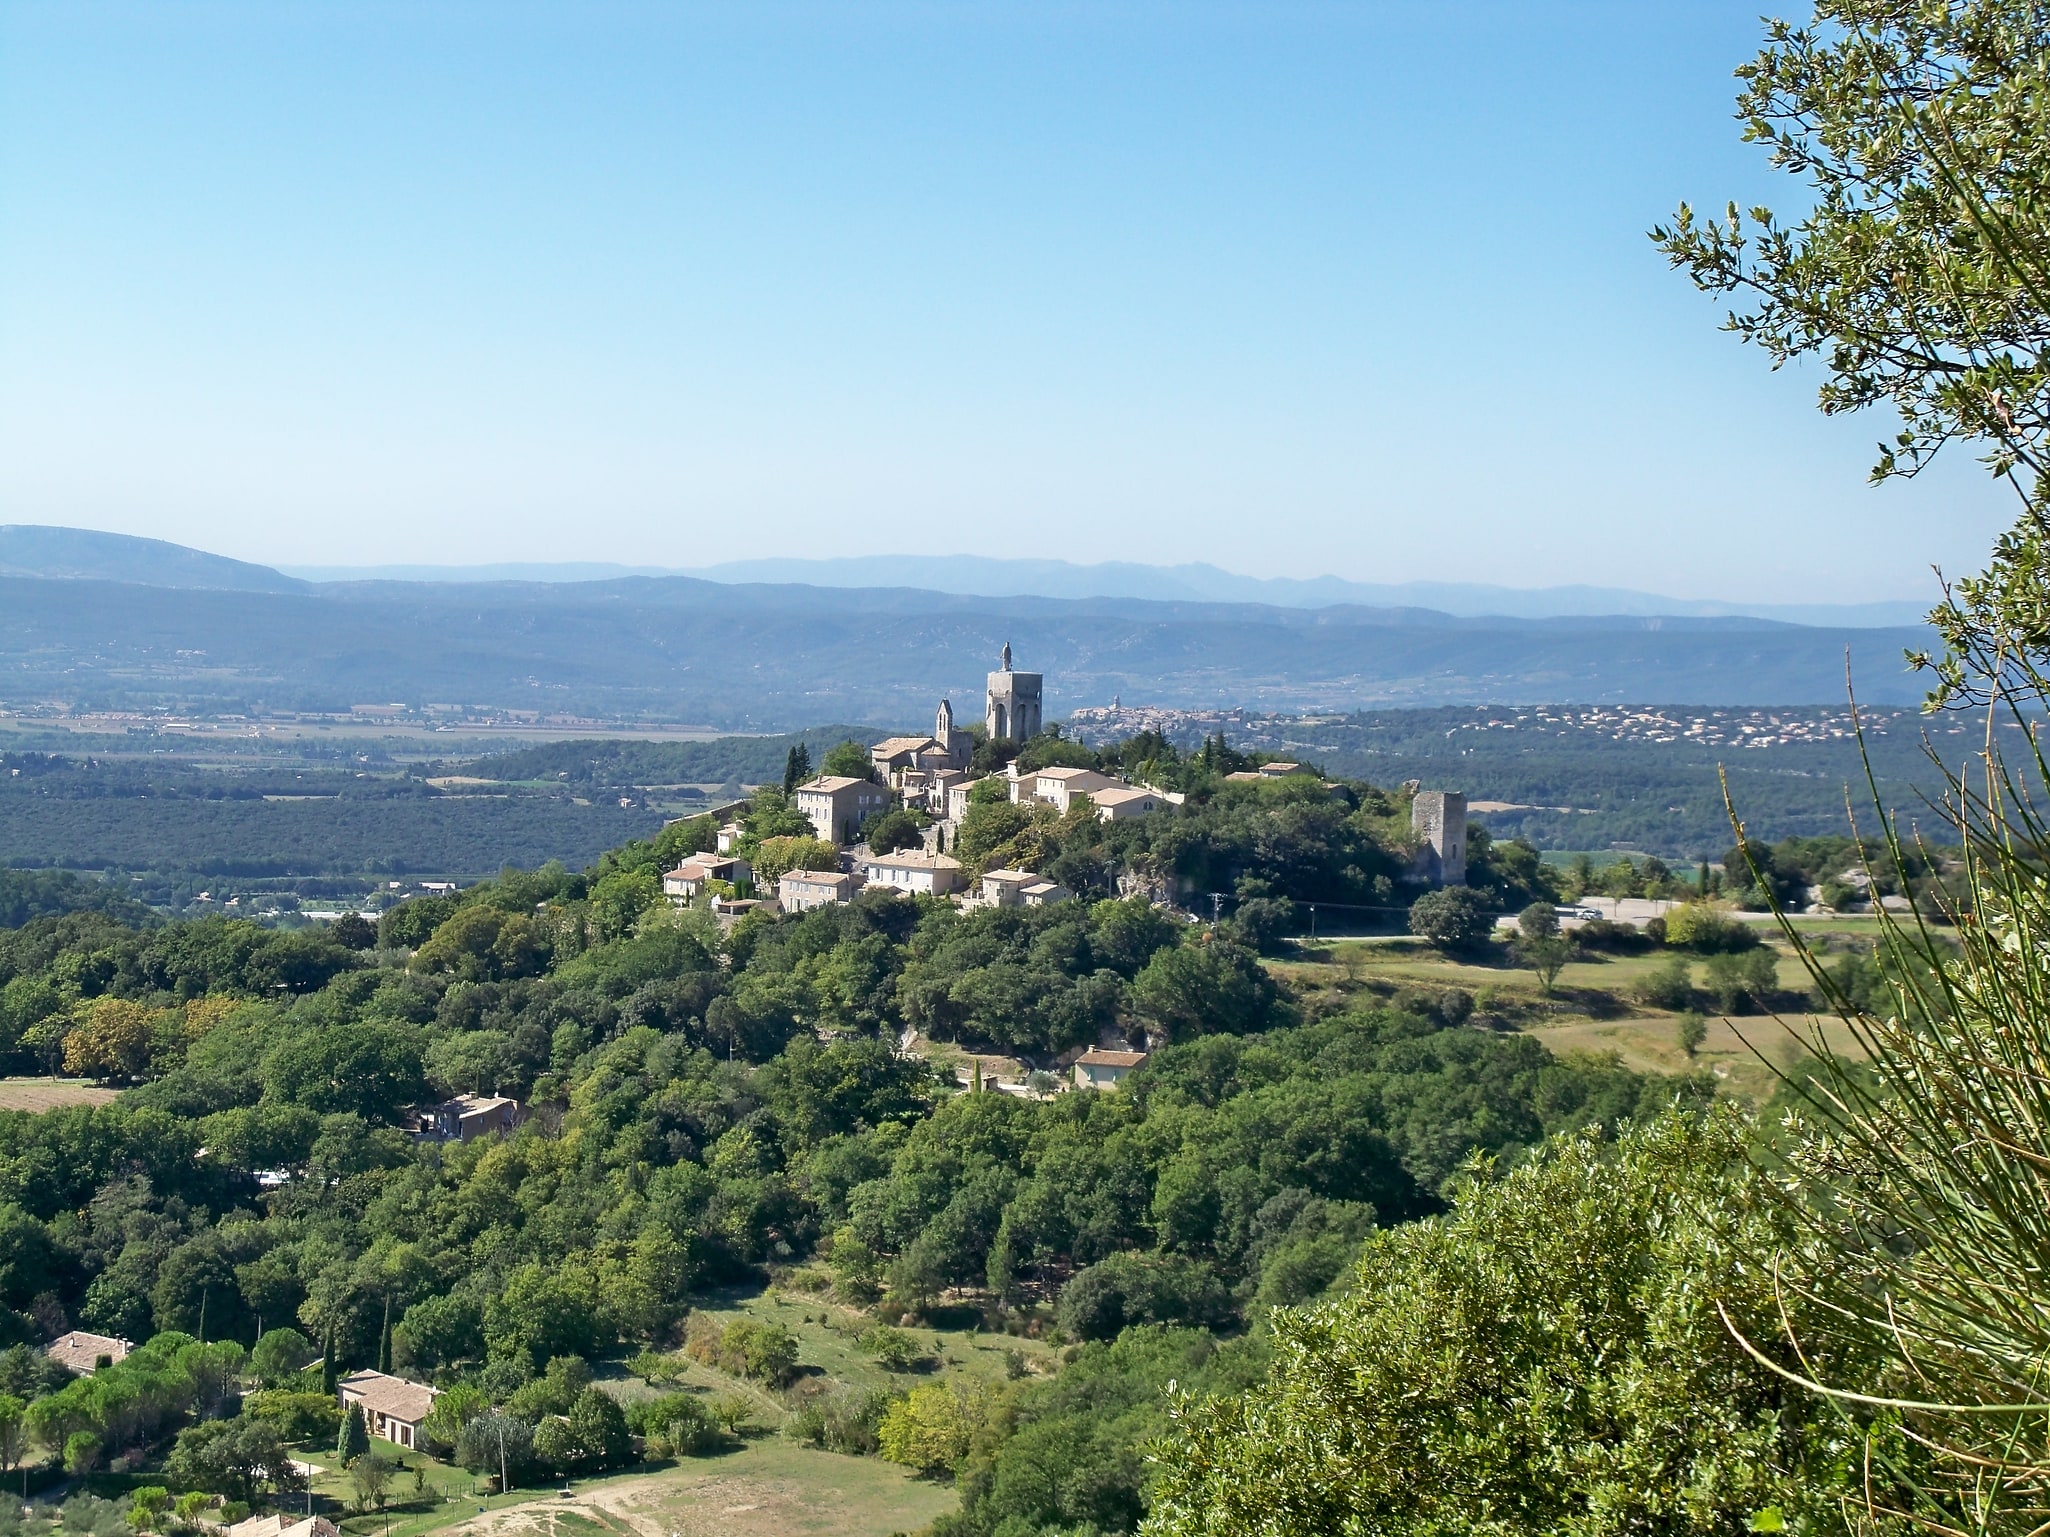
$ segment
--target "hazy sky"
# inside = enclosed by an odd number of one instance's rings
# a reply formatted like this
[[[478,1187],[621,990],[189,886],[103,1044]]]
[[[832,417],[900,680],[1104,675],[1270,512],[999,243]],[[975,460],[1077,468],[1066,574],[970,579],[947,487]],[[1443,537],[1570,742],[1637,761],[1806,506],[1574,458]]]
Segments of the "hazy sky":
[[[1927,596],[1927,566],[1975,567],[2011,506],[1967,457],[1917,486],[1863,484],[1883,419],[1822,420],[1812,372],[1772,375],[1643,238],[1679,199],[1800,202],[1737,137],[1731,71],[1759,46],[1758,0],[1371,4],[861,3],[789,4],[0,2],[0,519],[143,532],[259,561],[341,563],[597,559],[656,564],[895,551],[1210,562],[1253,574],[1608,583],[1751,600]]]

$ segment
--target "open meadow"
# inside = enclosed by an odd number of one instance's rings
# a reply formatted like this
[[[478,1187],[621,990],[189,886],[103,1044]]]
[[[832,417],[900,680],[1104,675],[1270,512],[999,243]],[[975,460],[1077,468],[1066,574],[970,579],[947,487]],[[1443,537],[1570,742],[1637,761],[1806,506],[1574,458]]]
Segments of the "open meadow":
[[[1679,1011],[1648,1006],[1634,994],[1676,952],[1656,947],[1639,954],[1584,954],[1562,967],[1548,995],[1532,972],[1516,965],[1505,950],[1474,958],[1450,956],[1410,937],[1338,941],[1305,952],[1303,959],[1276,963],[1275,970],[1311,993],[1458,989],[1472,996],[1476,1021],[1532,1034],[1556,1052],[1613,1053],[1627,1068],[1650,1073],[1710,1072],[1723,1092],[1749,1104],[1762,1104],[1777,1088],[1776,1070],[1788,1070],[1808,1054],[1815,1039],[1833,1053],[1857,1053],[1858,1047],[1841,1019],[1812,1012],[1812,982],[1804,966],[1777,932],[1764,939],[1775,960],[1779,991],[1776,1010],[1734,1015],[1702,1010],[1706,1034],[1690,1054],[1681,1044]],[[1799,929],[1824,958],[1846,944],[1868,944],[1878,930],[1872,919],[1853,917],[1802,922]],[[1699,958],[1689,958],[1690,970],[1698,984],[1704,968]]]

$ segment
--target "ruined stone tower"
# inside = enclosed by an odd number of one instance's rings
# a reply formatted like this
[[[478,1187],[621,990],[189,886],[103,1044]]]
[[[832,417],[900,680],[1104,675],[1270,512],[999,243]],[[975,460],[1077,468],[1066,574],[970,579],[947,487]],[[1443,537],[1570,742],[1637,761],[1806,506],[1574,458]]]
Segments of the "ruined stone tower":
[[[1464,885],[1466,878],[1467,799],[1464,793],[1443,791],[1419,791],[1413,800],[1412,829],[1424,843],[1419,855],[1419,874],[1435,885]]]

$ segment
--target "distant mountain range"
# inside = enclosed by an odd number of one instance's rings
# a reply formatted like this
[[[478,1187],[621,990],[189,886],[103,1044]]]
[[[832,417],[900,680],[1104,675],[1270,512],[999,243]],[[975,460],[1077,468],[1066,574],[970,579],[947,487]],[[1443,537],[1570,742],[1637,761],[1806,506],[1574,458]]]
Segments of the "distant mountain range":
[[[1920,627],[1817,627],[1743,615],[1468,616],[1420,606],[1305,605],[1121,596],[976,595],[903,586],[845,587],[656,576],[572,580],[308,580],[154,541],[72,530],[0,527],[0,705],[238,713],[347,710],[360,702],[692,723],[742,731],[790,729],[829,720],[915,725],[946,694],[971,718],[979,712],[983,676],[1009,641],[1024,668],[1046,673],[1049,719],[1082,705],[1111,703],[1317,711],[1370,706],[1557,702],[1755,705],[1839,702],[1847,654],[1871,703],[1913,703],[1923,688],[1901,665],[1902,648],[1925,643]]]
[[[686,569],[594,563],[440,566],[288,567],[285,574],[312,582],[377,580],[578,582],[638,576],[689,576],[726,583],[791,583],[834,588],[907,587],[989,597],[1128,598],[1319,608],[1341,605],[1430,609],[1461,617],[1553,618],[1604,615],[1762,618],[1802,624],[1847,628],[1917,625],[1931,604],[1905,601],[1834,604],[1766,604],[1680,599],[1632,590],[1581,585],[1520,589],[1485,584],[1436,582],[1368,583],[1327,576],[1309,579],[1247,577],[1200,562],[1169,566],[1116,562],[1082,565],[1064,561],[966,556],[882,555],[828,559],[771,558]]]

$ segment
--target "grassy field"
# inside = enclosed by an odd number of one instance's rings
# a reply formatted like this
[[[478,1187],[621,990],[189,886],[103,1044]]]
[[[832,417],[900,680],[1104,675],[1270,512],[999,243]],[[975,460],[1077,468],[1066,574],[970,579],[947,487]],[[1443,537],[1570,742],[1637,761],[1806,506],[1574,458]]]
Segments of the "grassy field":
[[[380,1452],[403,1459],[386,1512],[353,1510],[351,1489],[326,1453],[311,1459],[325,1471],[313,1481],[314,1504],[351,1537],[415,1537],[436,1531],[484,1537],[692,1537],[715,1533],[744,1537],[813,1533],[844,1537],[879,1537],[920,1528],[955,1505],[954,1491],[874,1458],[850,1457],[813,1449],[769,1433],[720,1454],[660,1468],[574,1482],[566,1496],[555,1485],[516,1489],[503,1496],[479,1496],[479,1480],[464,1470],[378,1443]],[[426,1491],[416,1493],[413,1472],[421,1471]]]
[[[928,1355],[913,1371],[889,1372],[860,1347],[859,1338],[876,1321],[866,1312],[799,1291],[771,1287],[761,1292],[717,1295],[695,1310],[719,1326],[743,1317],[785,1326],[799,1341],[799,1378],[781,1393],[675,1354],[674,1379],[657,1387],[614,1364],[597,1366],[599,1384],[622,1400],[681,1390],[749,1400],[755,1412],[744,1441],[722,1454],[573,1484],[567,1497],[552,1487],[516,1489],[503,1496],[482,1496],[483,1480],[460,1468],[379,1443],[378,1450],[404,1464],[392,1483],[387,1512],[355,1512],[350,1484],[327,1449],[295,1454],[321,1471],[312,1480],[313,1501],[352,1537],[416,1537],[450,1530],[492,1537],[691,1537],[701,1534],[832,1534],[836,1537],[879,1537],[920,1528],[955,1505],[955,1492],[872,1457],[851,1457],[814,1449],[784,1435],[795,1401],[832,1387],[901,1391],[940,1377],[998,1382],[1019,1371],[1038,1376],[1058,1369],[1055,1351],[1041,1341],[979,1331],[976,1311],[935,1309],[949,1327],[907,1330]]]
[[[82,1081],[45,1078],[0,1078],[0,1111],[19,1111],[40,1112],[71,1105],[107,1103],[116,1098],[118,1091]]]
[[[1462,990],[1472,996],[1476,1010],[1540,1038],[1554,1050],[1611,1052],[1633,1070],[1667,1073],[1708,1070],[1731,1096],[1756,1104],[1770,1096],[1777,1084],[1774,1069],[1791,1066],[1807,1053],[1806,1039],[1816,1032],[1832,1052],[1855,1053],[1855,1045],[1842,1021],[1801,1011],[1778,1015],[1706,1016],[1707,1036],[1691,1060],[1679,1045],[1677,1014],[1641,1005],[1632,997],[1638,983],[1677,952],[1662,950],[1578,960],[1563,968],[1549,997],[1531,972],[1511,964],[1505,952],[1481,961],[1448,957],[1417,939],[1326,944],[1302,960],[1278,962],[1274,968],[1308,991]],[[1804,922],[1803,938],[1822,942],[1870,939],[1877,929],[1872,919],[1850,918]],[[1786,997],[1806,997],[1812,987],[1806,970],[1776,934],[1767,942],[1776,955],[1780,989]],[[1693,960],[1695,982],[1701,984],[1703,964]]]

